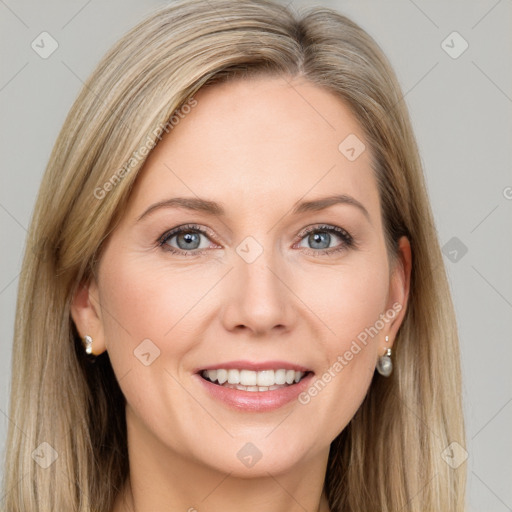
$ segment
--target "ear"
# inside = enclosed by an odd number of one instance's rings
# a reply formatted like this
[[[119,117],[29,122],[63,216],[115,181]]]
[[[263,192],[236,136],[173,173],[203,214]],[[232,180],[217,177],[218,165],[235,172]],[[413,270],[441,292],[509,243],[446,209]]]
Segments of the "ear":
[[[88,334],[93,340],[92,347],[92,353],[97,356],[106,350],[104,331],[99,300],[98,286],[95,279],[91,278],[90,282],[82,282],[78,287],[71,302],[71,314],[79,334],[82,339]]]
[[[388,336],[390,340],[386,343],[383,339],[379,348],[379,353],[384,354],[388,348],[391,348],[400,326],[405,316],[409,296],[411,271],[412,265],[412,257],[410,243],[407,237],[402,236],[398,243],[398,254],[390,273],[390,284],[387,308],[397,313],[387,326],[384,336]]]

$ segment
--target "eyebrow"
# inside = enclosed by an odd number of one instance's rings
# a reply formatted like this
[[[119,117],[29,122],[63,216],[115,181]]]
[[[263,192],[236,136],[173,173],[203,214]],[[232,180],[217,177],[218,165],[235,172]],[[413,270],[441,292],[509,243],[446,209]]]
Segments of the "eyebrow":
[[[191,211],[195,211],[215,216],[226,216],[225,208],[216,202],[200,198],[188,197],[176,197],[157,202],[149,207],[138,217],[137,222],[154,211],[163,208],[183,208]],[[326,209],[337,204],[344,204],[353,206],[359,209],[371,223],[370,216],[367,209],[357,200],[351,196],[344,194],[339,195],[334,195],[313,200],[301,202],[295,205],[291,213],[295,215],[301,214],[306,212],[319,211]]]

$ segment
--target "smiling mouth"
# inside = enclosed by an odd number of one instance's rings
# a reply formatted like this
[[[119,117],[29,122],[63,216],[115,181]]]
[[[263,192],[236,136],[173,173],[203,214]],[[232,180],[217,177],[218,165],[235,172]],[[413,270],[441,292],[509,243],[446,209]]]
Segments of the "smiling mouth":
[[[213,370],[203,370],[198,373],[202,378],[212,383],[220,386],[244,391],[263,392],[275,390],[292,386],[300,382],[303,378],[313,372],[307,371],[306,372],[290,369],[283,369],[256,371],[241,369],[215,369]]]

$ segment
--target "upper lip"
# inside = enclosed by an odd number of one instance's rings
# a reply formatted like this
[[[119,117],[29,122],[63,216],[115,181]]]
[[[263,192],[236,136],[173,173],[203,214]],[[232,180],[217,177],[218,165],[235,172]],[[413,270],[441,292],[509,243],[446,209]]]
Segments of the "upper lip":
[[[285,369],[290,370],[301,371],[305,373],[313,371],[308,368],[301,365],[285,361],[280,361],[276,360],[272,361],[262,361],[258,362],[242,360],[222,362],[199,367],[195,371],[196,374],[204,370],[227,369],[244,369],[254,371]]]

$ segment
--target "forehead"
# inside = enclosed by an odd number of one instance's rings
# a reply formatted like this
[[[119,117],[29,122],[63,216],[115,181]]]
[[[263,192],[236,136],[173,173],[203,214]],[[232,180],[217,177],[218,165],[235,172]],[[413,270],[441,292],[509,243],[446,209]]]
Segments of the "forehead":
[[[348,194],[367,204],[367,210],[378,210],[378,194],[372,168],[370,151],[364,140],[363,130],[346,104],[333,93],[303,80],[278,78],[259,77],[248,79],[231,81],[201,89],[194,97],[198,104],[181,118],[151,153],[138,180],[134,198],[136,202],[164,200],[171,196],[198,196],[222,202],[230,214],[230,204],[246,210],[267,205],[292,205],[301,198],[308,199],[335,193]]]

